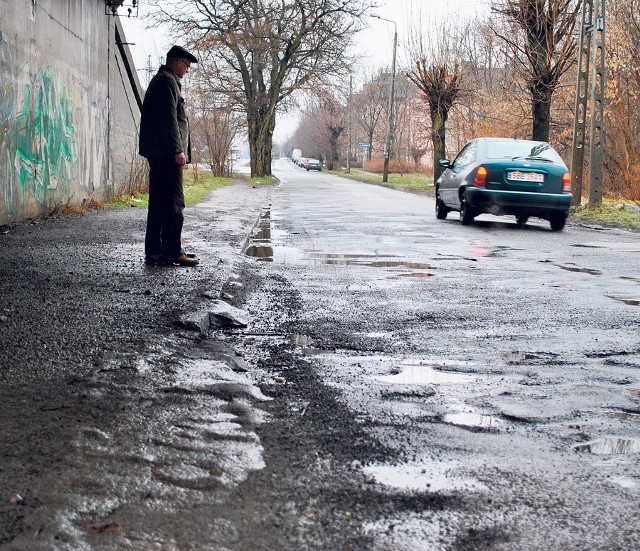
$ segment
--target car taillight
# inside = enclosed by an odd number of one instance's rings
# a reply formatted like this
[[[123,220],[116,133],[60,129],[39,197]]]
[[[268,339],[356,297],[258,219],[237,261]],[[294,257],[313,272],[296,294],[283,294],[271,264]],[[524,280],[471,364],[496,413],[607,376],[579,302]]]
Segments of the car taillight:
[[[566,171],[563,175],[562,183],[563,181],[562,191],[570,193],[572,191],[571,180],[571,173]]]
[[[487,169],[483,166],[479,166],[476,170],[475,178],[473,184],[474,187],[485,187],[487,178]]]

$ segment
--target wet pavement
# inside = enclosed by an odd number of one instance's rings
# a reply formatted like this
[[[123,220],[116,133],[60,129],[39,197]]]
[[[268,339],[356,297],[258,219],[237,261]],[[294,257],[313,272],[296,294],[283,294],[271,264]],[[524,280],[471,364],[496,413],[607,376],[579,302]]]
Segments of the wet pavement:
[[[473,226],[461,226],[453,212],[445,222],[434,219],[432,198],[307,172],[281,160],[273,168],[282,181],[277,186],[256,188],[240,183],[217,191],[205,202],[186,211],[185,245],[203,260],[198,268],[148,267],[141,261],[145,211],[107,209],[82,215],[66,215],[4,228],[0,236],[0,409],[0,547],[8,549],[360,549],[365,550],[460,549],[633,549],[640,534],[636,519],[640,493],[640,309],[640,233],[570,224],[564,232],[551,232],[543,220],[518,228],[513,220],[483,216]]]
[[[640,503],[640,466],[638,461],[640,362],[640,279],[640,233],[592,226],[571,225],[562,233],[551,232],[541,219],[519,229],[512,219],[482,215],[472,227],[461,226],[453,212],[445,222],[434,219],[432,199],[323,176],[311,178],[282,163],[277,174],[283,179],[259,223],[260,237],[249,243],[245,253],[264,266],[262,273],[277,274],[289,280],[303,306],[290,330],[306,338],[299,351],[329,387],[334,388],[365,434],[390,450],[384,463],[361,457],[364,472],[392,494],[445,496],[461,500],[448,511],[418,513],[410,507],[365,526],[373,549],[547,549],[551,548],[626,549],[639,532],[632,513]]]

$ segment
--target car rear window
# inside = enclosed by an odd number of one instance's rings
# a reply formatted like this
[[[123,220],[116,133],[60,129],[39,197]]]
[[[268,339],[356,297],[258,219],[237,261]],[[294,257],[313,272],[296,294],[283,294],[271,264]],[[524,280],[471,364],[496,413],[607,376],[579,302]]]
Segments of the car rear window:
[[[549,144],[541,142],[494,141],[486,142],[486,157],[491,159],[514,158],[522,158],[535,157],[547,159],[556,162],[563,162],[559,155]]]

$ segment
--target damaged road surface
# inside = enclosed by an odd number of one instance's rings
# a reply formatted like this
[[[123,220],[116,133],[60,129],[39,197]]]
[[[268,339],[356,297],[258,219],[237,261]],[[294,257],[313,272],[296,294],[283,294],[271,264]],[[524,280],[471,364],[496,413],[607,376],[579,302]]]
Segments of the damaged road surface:
[[[563,232],[551,232],[543,220],[524,225],[483,214],[471,227],[435,219],[431,198],[304,171],[284,160],[273,165],[281,183],[270,189],[239,184],[216,191],[207,201],[186,211],[185,244],[202,258],[200,267],[144,267],[142,256],[145,212],[131,209],[61,217],[7,228],[0,236],[0,384],[2,417],[0,459],[0,547],[11,549],[169,549],[260,550],[283,549],[432,550],[631,549],[637,547],[640,486],[640,241],[638,232],[571,225]]]

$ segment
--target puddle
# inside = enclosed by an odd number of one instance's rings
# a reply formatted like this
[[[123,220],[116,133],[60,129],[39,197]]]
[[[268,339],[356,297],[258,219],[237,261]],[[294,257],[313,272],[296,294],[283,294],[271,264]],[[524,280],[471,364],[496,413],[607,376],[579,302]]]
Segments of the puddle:
[[[294,346],[299,347],[299,351],[302,355],[307,356],[313,356],[321,354],[327,351],[312,346],[314,341],[311,337],[304,335],[296,334],[292,334],[287,337],[287,341]]]
[[[427,277],[432,275],[424,271],[433,268],[429,263],[410,261],[396,255],[384,255],[360,253],[327,253],[304,250],[289,246],[284,246],[278,243],[288,236],[287,232],[274,227],[270,209],[264,209],[261,214],[243,251],[245,255],[263,261],[284,264],[299,264],[376,267],[383,268],[396,268],[423,271],[419,274],[409,273],[402,276],[421,277]]]
[[[390,279],[397,279],[405,277],[411,277],[422,278],[433,277],[434,274],[426,272],[413,272],[409,273],[402,273],[392,276],[390,276]]]
[[[605,415],[612,418],[619,420],[628,421],[630,420],[635,421],[640,420],[640,413],[633,413],[621,411],[613,411],[611,412],[606,412]]]
[[[455,470],[458,465],[454,463],[445,463],[433,461],[412,464],[392,465],[383,464],[366,466],[363,470],[365,474],[374,478],[376,482],[394,488],[415,491],[428,491],[432,492],[458,490],[486,490],[485,486],[475,479],[456,475]]]
[[[297,334],[289,335],[287,339],[289,343],[298,346],[310,346],[313,342],[312,338],[306,335]]]
[[[632,299],[613,296],[607,295],[607,297],[612,299],[623,303],[627,305],[633,305],[637,306],[640,305],[640,299]]]
[[[640,440],[628,438],[612,437],[608,437],[589,442],[582,444],[574,445],[573,448],[576,452],[583,452],[598,455],[629,454],[633,454],[640,453]]]
[[[395,268],[415,270],[428,270],[432,268],[430,264],[405,260],[398,257],[385,255],[349,254],[336,254],[322,253],[315,251],[307,251],[293,247],[269,244],[256,244],[254,241],[244,251],[245,255],[265,261],[269,261],[281,264],[297,264],[370,267],[385,268]],[[423,277],[432,274],[424,274]]]
[[[556,265],[560,268],[567,271],[574,272],[582,273],[586,273],[590,275],[601,275],[601,272],[598,270],[585,268],[581,268],[576,266],[560,265]]]
[[[462,413],[452,413],[444,415],[443,420],[446,423],[469,428],[485,430],[496,430],[504,426],[504,422],[493,416],[471,413]]]
[[[454,384],[466,383],[475,381],[476,377],[470,375],[447,372],[438,371],[427,365],[415,364],[402,366],[400,372],[384,376],[379,376],[374,378],[375,380],[386,383],[391,384],[407,385]]]
[[[508,362],[518,362],[528,360],[540,359],[542,357],[539,355],[534,353],[514,351],[512,352],[505,352],[500,354],[501,357]]]

